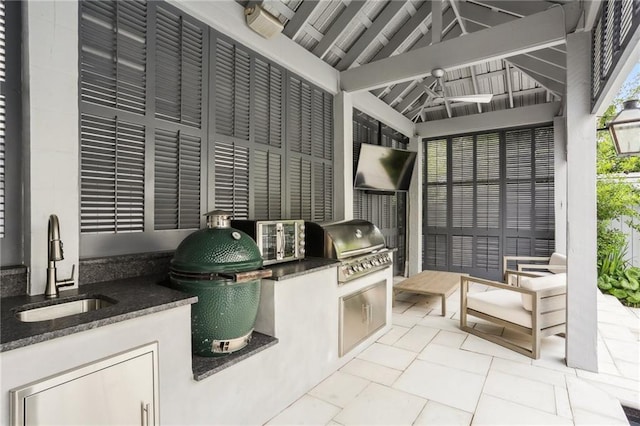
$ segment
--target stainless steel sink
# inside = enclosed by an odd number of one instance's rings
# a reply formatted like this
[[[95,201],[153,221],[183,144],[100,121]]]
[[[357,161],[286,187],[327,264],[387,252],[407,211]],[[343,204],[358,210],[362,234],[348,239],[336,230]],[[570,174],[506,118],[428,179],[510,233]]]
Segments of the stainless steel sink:
[[[93,311],[113,305],[116,301],[111,301],[104,298],[96,297],[89,297],[83,299],[75,300],[22,310],[15,313],[16,318],[23,322],[34,322],[50,320],[69,316]]]

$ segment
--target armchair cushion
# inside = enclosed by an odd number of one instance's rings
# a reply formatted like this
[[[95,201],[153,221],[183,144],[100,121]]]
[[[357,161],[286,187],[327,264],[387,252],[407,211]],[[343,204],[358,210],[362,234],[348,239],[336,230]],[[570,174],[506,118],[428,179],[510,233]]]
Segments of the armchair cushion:
[[[520,287],[526,289],[536,291],[559,287],[566,287],[566,273],[557,273],[559,274],[548,275],[540,277],[522,277],[520,280]],[[527,294],[522,294],[521,299],[522,306],[528,311],[532,311],[532,297]]]
[[[548,270],[553,273],[558,274],[566,271],[566,256],[562,254],[554,252],[551,256],[549,260],[549,265]]]
[[[520,293],[510,290],[500,289],[481,292],[467,293],[467,307],[494,317],[520,325],[524,327],[532,327],[531,313],[524,310],[521,302]]]

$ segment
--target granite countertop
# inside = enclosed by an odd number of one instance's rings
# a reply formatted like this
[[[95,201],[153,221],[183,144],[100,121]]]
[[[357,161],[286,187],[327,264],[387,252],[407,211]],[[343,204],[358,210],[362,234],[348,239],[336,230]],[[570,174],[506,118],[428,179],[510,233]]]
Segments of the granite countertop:
[[[304,259],[279,264],[269,265],[264,268],[272,269],[272,277],[267,279],[279,281],[288,279],[308,274],[328,268],[335,267],[340,264],[340,261],[332,259],[308,257]]]
[[[181,306],[197,303],[197,297],[157,284],[167,277],[156,275],[124,279],[84,285],[77,289],[61,291],[59,301],[63,299],[67,301],[76,300],[98,295],[117,301],[114,305],[79,315],[73,315],[53,320],[34,322],[20,322],[14,313],[26,304],[34,308],[50,304],[52,299],[46,300],[43,295],[6,297],[0,300],[0,352],[6,351],[118,322]]]

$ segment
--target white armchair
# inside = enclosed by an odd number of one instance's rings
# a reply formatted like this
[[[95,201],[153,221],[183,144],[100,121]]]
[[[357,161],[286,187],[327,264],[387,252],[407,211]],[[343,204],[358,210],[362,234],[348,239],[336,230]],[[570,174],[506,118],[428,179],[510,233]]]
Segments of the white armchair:
[[[534,274],[507,270],[507,284],[473,277],[461,276],[461,304],[460,329],[535,359],[539,359],[541,338],[565,332],[566,312],[566,274],[563,273],[541,277]],[[521,334],[527,337],[525,346],[521,342],[483,332],[468,325],[468,316],[476,317]],[[493,288],[483,292],[469,292],[469,285],[473,281]]]
[[[528,272],[539,276],[566,272],[566,256],[563,254],[554,252],[551,256],[547,257],[525,256],[503,256],[503,271],[514,270],[521,272]]]

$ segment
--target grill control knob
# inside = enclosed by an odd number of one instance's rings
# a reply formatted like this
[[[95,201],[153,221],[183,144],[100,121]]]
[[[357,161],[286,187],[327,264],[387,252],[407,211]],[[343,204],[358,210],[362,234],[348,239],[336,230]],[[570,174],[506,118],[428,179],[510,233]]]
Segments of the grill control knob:
[[[305,252],[305,251],[304,247],[300,247],[299,249],[299,253],[302,254],[306,253]]]

